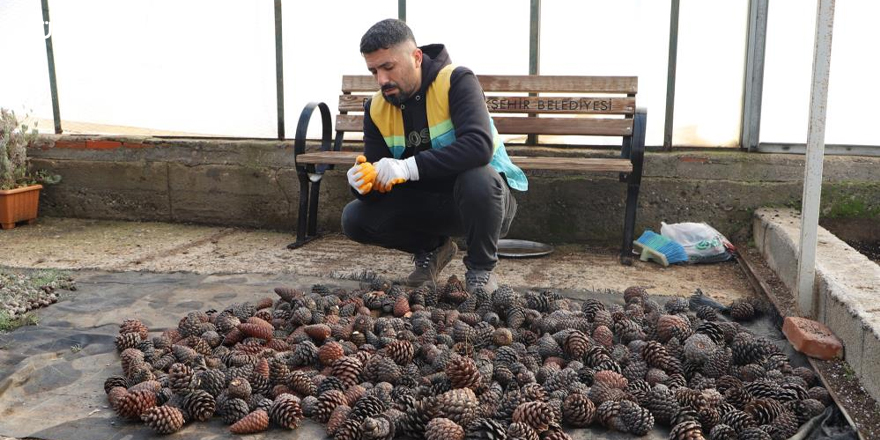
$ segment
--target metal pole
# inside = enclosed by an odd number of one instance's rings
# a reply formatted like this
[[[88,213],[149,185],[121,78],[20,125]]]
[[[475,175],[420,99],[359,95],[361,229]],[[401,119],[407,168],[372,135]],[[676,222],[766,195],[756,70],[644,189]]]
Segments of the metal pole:
[[[680,0],[672,0],[671,5],[668,58],[667,75],[667,85],[666,108],[663,149],[666,150],[671,150],[672,146],[674,107],[675,96],[677,53],[679,25],[679,20]]]
[[[44,28],[44,36],[49,35],[45,38],[49,75],[50,89],[53,111],[54,128],[57,135],[62,133],[60,112],[57,85],[51,30],[51,25],[50,21],[48,0],[41,0],[42,8],[42,13]]]
[[[529,75],[538,75],[540,71],[540,44],[541,0],[531,0],[530,9],[530,23],[529,46]]]
[[[759,139],[763,84],[767,23],[767,17],[769,0],[749,0],[749,21],[748,25],[742,114],[741,119],[741,132],[740,147],[752,151],[756,151]]]
[[[398,19],[405,22],[406,20],[406,7],[407,1],[405,0],[398,0]]]
[[[281,0],[274,0],[275,43],[276,71],[276,92],[277,114],[277,131],[278,139],[285,139],[285,133],[284,96],[283,53],[282,7]]]
[[[824,145],[828,87],[829,82],[835,0],[819,0],[817,11],[810,104],[810,109],[802,206],[801,227],[798,273],[798,306],[802,316],[814,317],[814,290],[818,219],[821,193],[824,153]]]
[[[529,46],[529,75],[538,75],[540,72],[540,31],[541,17],[541,0],[530,0],[530,23]],[[527,135],[527,144],[534,145],[538,143],[538,136],[534,134]],[[529,96],[538,96],[534,93],[530,93]],[[531,113],[530,117],[536,116]]]

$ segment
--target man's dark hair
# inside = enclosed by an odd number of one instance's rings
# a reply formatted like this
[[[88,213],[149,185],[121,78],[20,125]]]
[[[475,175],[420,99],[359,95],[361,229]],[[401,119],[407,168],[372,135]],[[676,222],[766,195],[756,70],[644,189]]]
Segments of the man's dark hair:
[[[360,52],[363,54],[371,53],[381,49],[388,49],[406,41],[411,41],[415,44],[415,38],[410,28],[403,21],[396,19],[385,19],[373,25],[362,37],[360,44]]]

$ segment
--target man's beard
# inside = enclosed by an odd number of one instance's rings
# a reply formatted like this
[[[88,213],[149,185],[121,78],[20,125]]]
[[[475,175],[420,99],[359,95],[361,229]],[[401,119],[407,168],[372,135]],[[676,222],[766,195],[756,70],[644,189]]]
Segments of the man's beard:
[[[391,104],[398,107],[410,97],[410,94],[405,92],[395,83],[390,83],[383,87],[382,88],[383,91],[382,95],[385,100]],[[394,95],[388,95],[384,93],[385,89],[391,89],[396,87],[398,93]]]

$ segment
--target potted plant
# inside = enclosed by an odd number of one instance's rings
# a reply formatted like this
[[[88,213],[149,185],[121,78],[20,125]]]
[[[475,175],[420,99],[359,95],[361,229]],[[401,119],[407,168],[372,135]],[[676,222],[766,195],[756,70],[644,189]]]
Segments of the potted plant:
[[[17,222],[26,221],[31,224],[37,217],[39,202],[39,194],[43,183],[47,184],[56,183],[60,180],[60,176],[50,174],[45,171],[32,172],[29,168],[27,153],[27,147],[33,144],[38,136],[36,128],[29,130],[28,126],[20,122],[13,111],[5,109],[0,109],[0,228],[7,229],[13,228]]]

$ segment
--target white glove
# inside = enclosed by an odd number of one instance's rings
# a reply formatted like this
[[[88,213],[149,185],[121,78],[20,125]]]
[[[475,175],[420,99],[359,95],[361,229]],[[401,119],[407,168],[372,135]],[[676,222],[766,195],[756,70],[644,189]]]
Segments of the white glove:
[[[373,179],[375,178],[376,172],[372,166],[363,166],[371,164],[367,163],[365,164],[361,163],[355,165],[348,170],[347,175],[349,185],[362,195],[369,193],[373,186]]]
[[[390,191],[392,186],[396,184],[408,181],[415,181],[419,180],[419,172],[414,156],[404,159],[383,158],[374,164],[377,172],[376,181],[375,181],[379,191],[384,192]]]

